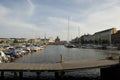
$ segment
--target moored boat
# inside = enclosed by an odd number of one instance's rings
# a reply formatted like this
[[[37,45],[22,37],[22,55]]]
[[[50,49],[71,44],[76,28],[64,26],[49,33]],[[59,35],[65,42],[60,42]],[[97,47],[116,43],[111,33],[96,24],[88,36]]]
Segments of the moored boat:
[[[8,62],[8,58],[3,51],[0,51],[0,63],[7,62]]]
[[[71,48],[75,48],[75,45],[70,43],[68,43],[64,45],[66,46],[64,47]]]

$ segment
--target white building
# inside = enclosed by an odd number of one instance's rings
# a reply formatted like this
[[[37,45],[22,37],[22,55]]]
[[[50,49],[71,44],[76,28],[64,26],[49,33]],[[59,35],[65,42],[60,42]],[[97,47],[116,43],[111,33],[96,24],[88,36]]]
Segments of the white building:
[[[53,37],[50,37],[48,42],[50,43],[54,43],[55,41]]]
[[[100,40],[98,39],[102,40],[106,40],[110,42],[111,44],[111,35],[116,33],[117,31],[117,29],[116,28],[113,28],[109,29],[97,32],[93,35],[95,37],[92,39],[96,40]]]

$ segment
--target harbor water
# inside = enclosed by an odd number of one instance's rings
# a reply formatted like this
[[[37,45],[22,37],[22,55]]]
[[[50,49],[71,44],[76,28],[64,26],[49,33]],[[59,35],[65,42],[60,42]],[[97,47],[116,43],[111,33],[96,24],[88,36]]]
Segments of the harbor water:
[[[16,60],[13,62],[20,63],[55,63],[60,61],[60,55],[64,56],[63,57],[63,61],[71,61],[88,60],[95,60],[104,59],[110,55],[111,54],[118,56],[120,53],[119,51],[103,50],[93,49],[89,49],[73,48],[67,48],[61,45],[47,45],[45,49],[39,52],[36,52],[23,57]],[[66,72],[64,76],[64,79],[67,80],[100,80],[100,69],[87,69],[85,70],[79,70],[70,72]],[[41,80],[55,80],[54,75],[54,73],[50,72],[43,72],[42,74],[41,72],[40,78],[41,76]],[[24,77],[28,78],[26,77],[32,78],[36,77],[36,73],[24,72]],[[13,74],[6,73],[6,74],[8,77]]]

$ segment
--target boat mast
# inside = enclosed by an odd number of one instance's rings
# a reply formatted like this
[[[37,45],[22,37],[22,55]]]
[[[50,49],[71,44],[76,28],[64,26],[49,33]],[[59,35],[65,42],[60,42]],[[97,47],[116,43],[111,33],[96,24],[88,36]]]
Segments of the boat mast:
[[[68,19],[68,38],[67,42],[69,43],[69,16]]]

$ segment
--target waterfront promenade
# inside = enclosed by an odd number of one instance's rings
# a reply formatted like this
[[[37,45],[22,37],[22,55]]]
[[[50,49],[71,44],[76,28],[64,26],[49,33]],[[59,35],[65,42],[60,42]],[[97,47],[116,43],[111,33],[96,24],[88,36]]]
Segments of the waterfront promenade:
[[[71,70],[84,69],[99,68],[105,67],[118,64],[119,63],[118,61],[110,60],[91,60],[87,61],[89,60],[86,60],[82,61],[71,61],[60,63],[1,63],[0,67],[0,71],[57,71],[62,70],[67,71]]]
[[[64,78],[66,77],[70,78],[70,76],[74,78],[85,76],[88,78],[92,78],[89,75],[89,74],[97,78],[101,77],[101,70],[103,75],[104,69],[105,68],[107,68],[118,65],[119,63],[118,59],[119,55],[119,51],[109,51],[103,50],[89,49],[85,49],[71,48],[73,49],[66,48],[63,46],[54,46],[48,45],[45,49],[39,52],[36,52],[32,54],[27,55],[15,60],[15,62],[7,63],[1,63],[0,68],[1,77],[2,79],[5,78],[6,80],[7,76],[10,77],[14,78],[16,76],[22,80],[30,76],[35,79],[38,78],[36,77],[42,78],[46,77],[44,78],[46,79],[49,78],[53,80],[56,78],[56,79],[61,76],[61,78],[64,74]],[[107,60],[107,58],[105,58],[109,56],[109,54],[113,54],[114,53],[115,60]],[[88,70],[92,70],[91,72]],[[111,68],[109,71],[112,70]],[[9,72],[10,74],[10,75],[8,74]],[[64,60],[63,58],[64,56]],[[12,71],[12,75],[11,73]],[[98,78],[97,80],[99,80]],[[83,72],[85,73],[82,73]],[[13,76],[10,76],[11,75]]]
[[[27,71],[32,72],[37,72],[35,73],[39,76],[40,73],[46,71],[51,72],[55,72],[55,77],[61,77],[63,76],[65,72],[69,71],[73,71],[77,70],[86,69],[101,68],[109,67],[115,65],[119,64],[119,63],[118,61],[110,60],[93,60],[89,61],[91,60],[87,61],[88,60],[84,61],[73,61],[58,63],[41,63],[43,64],[37,63],[1,63],[0,67],[1,77],[3,80],[4,76],[4,72],[19,72],[19,77],[22,78],[23,76],[23,72],[29,72]]]

